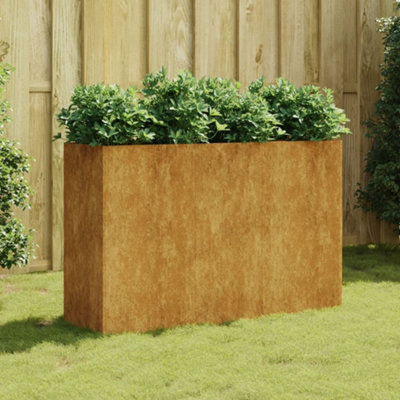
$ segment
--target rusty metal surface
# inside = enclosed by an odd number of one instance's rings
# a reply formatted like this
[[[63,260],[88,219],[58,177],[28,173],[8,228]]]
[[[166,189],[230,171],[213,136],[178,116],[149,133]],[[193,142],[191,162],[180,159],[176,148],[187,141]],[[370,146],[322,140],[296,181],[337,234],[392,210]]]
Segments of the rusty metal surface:
[[[76,324],[105,332],[142,331],[188,323],[214,323],[278,312],[295,312],[306,309],[338,305],[341,299],[342,197],[341,140],[324,142],[293,142],[134,146],[114,146],[99,148],[71,144],[65,146],[66,166],[65,170],[66,228],[65,234],[66,318]],[[74,288],[71,278],[80,280]],[[101,307],[101,311],[93,310],[94,305]],[[74,302],[67,298],[80,299]]]

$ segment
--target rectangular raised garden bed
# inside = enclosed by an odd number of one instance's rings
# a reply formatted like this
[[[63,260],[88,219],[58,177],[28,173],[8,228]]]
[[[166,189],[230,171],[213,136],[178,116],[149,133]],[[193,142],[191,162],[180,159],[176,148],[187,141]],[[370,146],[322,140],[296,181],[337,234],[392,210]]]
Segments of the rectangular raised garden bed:
[[[341,304],[342,200],[342,142],[335,140],[319,142],[230,143],[212,144],[114,146],[92,147],[74,144],[65,144],[65,319],[77,325],[104,332],[144,331],[190,323],[214,323],[280,312],[292,312]]]

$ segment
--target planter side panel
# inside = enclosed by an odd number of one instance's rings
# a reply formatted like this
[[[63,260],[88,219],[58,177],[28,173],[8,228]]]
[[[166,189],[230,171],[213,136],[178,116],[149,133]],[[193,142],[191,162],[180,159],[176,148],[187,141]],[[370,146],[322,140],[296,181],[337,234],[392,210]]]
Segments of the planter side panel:
[[[183,146],[138,146],[108,147],[104,150],[104,332],[145,331],[164,326],[175,326],[187,320],[187,302],[191,297],[187,287],[188,275],[195,258],[195,218],[194,211],[195,197],[193,175],[193,145]]]
[[[82,327],[88,327],[97,331],[102,331],[102,269],[103,265],[102,250],[103,239],[102,234],[102,147],[93,148],[83,145],[65,144],[64,153],[64,195],[65,199],[64,224],[64,243],[65,247],[64,264],[64,316],[67,321]]]
[[[291,312],[341,304],[341,141],[313,143],[226,144],[198,145],[109,147],[104,149],[104,332],[143,331],[186,323],[219,322],[277,312]]]
[[[327,141],[325,142],[303,142],[279,144],[273,143],[271,154],[273,162],[268,165],[270,213],[268,217],[272,236],[268,239],[269,245],[268,270],[264,294],[264,308],[268,313],[281,312],[293,312],[311,308],[319,308],[341,304],[342,286],[342,141]]]

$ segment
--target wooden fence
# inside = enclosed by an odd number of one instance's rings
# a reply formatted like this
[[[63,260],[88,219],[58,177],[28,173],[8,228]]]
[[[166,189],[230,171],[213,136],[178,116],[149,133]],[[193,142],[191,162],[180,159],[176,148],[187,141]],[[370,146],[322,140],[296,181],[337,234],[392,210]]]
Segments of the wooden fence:
[[[337,104],[345,109],[354,135],[344,138],[344,200],[344,244],[397,241],[391,227],[378,222],[374,215],[367,215],[353,208],[355,201],[353,195],[358,181],[364,181],[363,160],[370,145],[362,123],[372,112],[377,96],[375,88],[380,78],[378,65],[382,59],[381,37],[376,31],[376,18],[395,14],[393,0],[82,0],[0,0],[0,38],[11,45],[4,60],[16,67],[6,96],[13,105],[13,122],[8,128],[8,135],[20,141],[23,147],[35,160],[30,178],[34,191],[31,210],[23,216],[24,221],[36,230],[37,258],[30,266],[30,270],[62,269],[63,251],[63,154],[61,142],[51,143],[51,136],[58,131],[54,113],[67,104],[73,87],[80,83],[107,82],[125,86],[139,83],[146,73],[166,66],[171,76],[184,67],[198,76],[208,75],[235,78],[245,85],[262,74],[269,83],[282,75],[297,84],[312,83],[334,89]]]

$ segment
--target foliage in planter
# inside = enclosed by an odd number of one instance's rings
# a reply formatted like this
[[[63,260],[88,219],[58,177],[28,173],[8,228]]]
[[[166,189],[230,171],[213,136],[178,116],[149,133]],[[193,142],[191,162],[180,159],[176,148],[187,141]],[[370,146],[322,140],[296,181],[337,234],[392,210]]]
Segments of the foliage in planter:
[[[373,139],[373,144],[367,155],[365,170],[369,177],[364,188],[359,183],[359,188],[356,193],[358,204],[364,211],[376,212],[378,218],[395,225],[400,228],[400,103],[400,17],[394,16],[381,19],[379,31],[383,34],[384,54],[384,63],[381,67],[382,80],[377,89],[380,93],[380,97],[375,106],[375,111],[372,118],[367,122],[368,130],[367,136]]]
[[[264,141],[271,140],[279,135],[281,131],[277,120],[270,114],[264,100],[248,93],[240,95],[238,84],[230,80],[218,78],[210,79],[202,78],[197,80],[189,72],[184,71],[178,75],[176,79],[167,79],[166,72],[163,68],[161,71],[155,74],[149,74],[143,81],[144,87],[141,92],[143,94],[145,107],[155,118],[155,125],[150,128],[157,132],[156,143],[198,143],[242,141]]]
[[[262,78],[250,84],[249,89],[250,93],[258,93],[267,104],[269,110],[281,124],[281,128],[285,133],[285,140],[291,140],[295,141],[300,140],[313,141],[335,139],[339,138],[342,134],[346,134],[350,133],[346,125],[348,121],[343,111],[335,106],[332,90],[326,88],[322,94],[319,87],[312,85],[308,85],[297,88],[285,79],[278,79],[276,85],[265,86]]]
[[[171,80],[166,77],[165,69],[156,74],[151,74],[146,76],[143,82],[144,87],[141,92],[144,96],[143,103],[144,106],[154,118],[153,122],[147,126],[156,133],[153,143],[208,143],[209,124],[213,121],[207,119],[208,108],[196,87],[196,79],[188,73],[185,72],[179,75],[176,80]]]
[[[69,142],[94,145],[142,144],[152,142],[154,135],[145,127],[149,125],[148,120],[152,119],[149,113],[143,106],[134,89],[130,88],[125,91],[117,86],[110,86],[97,84],[90,86],[78,86],[74,91],[71,100],[71,104],[68,109],[62,109],[58,117],[61,124],[67,126],[67,137]]]
[[[185,70],[174,79],[167,78],[165,68],[156,73],[147,75],[143,82],[143,88],[139,93],[130,88],[126,92],[117,86],[94,85],[76,87],[68,109],[63,109],[58,116],[60,124],[65,126],[67,142],[95,145],[155,143],[199,143],[222,142],[264,142],[274,140],[322,140],[333,139],[350,132],[345,126],[347,120],[342,110],[335,107],[331,92],[326,90],[326,97],[314,86],[308,86],[298,89],[286,81],[279,79],[276,86],[264,86],[264,80],[260,79],[252,83],[247,90],[241,93],[237,82],[220,78],[202,78],[198,80]]]
[[[28,199],[30,191],[25,175],[29,170],[29,158],[22,150],[18,148],[18,144],[4,137],[4,126],[9,120],[7,113],[10,105],[5,101],[0,102],[0,267],[8,269],[15,265],[27,264],[32,250],[31,237],[30,231],[27,231],[21,222],[15,215],[15,208],[25,209],[28,205]],[[7,83],[11,69],[9,66],[0,64],[0,97],[2,96],[5,84]]]

